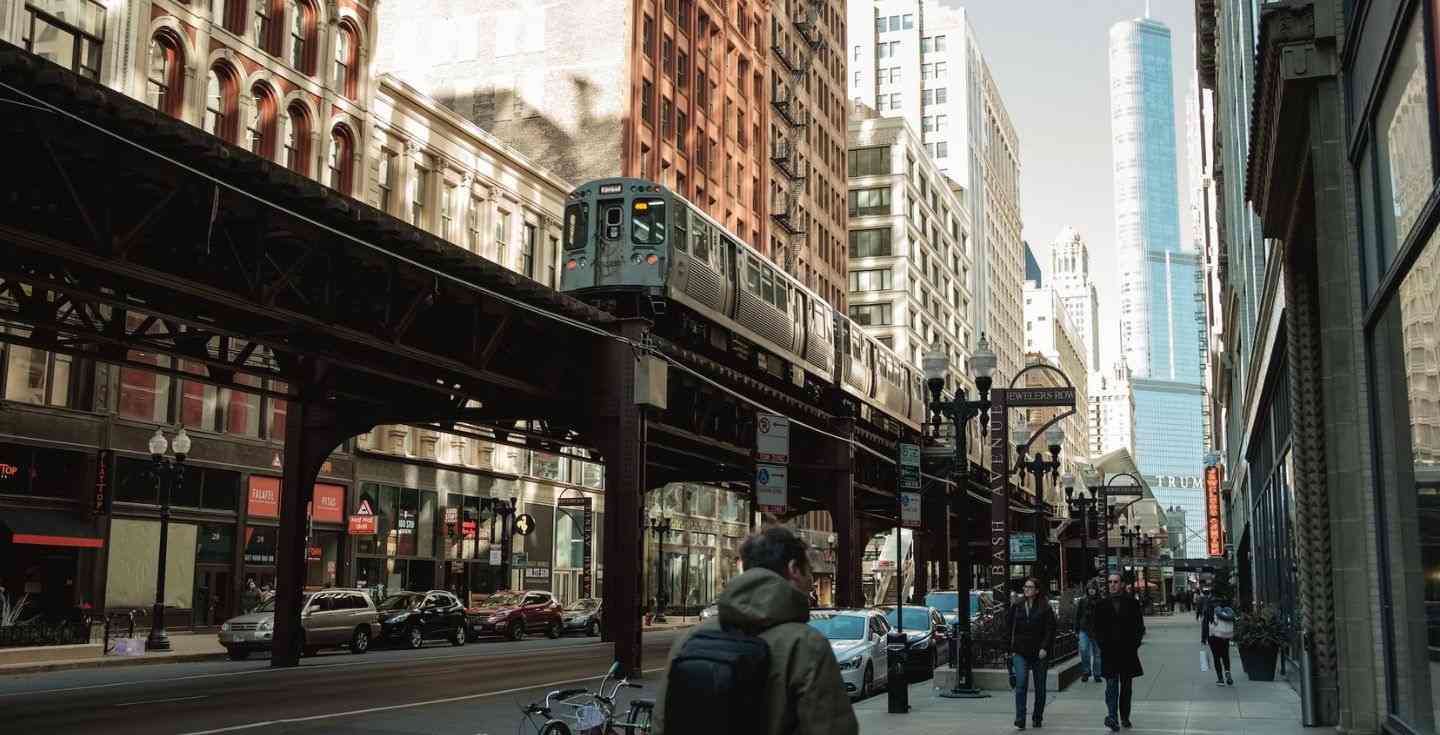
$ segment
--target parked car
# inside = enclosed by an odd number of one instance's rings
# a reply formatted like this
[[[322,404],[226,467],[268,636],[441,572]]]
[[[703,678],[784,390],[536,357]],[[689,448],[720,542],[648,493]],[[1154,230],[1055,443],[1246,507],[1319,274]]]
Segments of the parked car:
[[[712,604],[702,609],[699,617],[702,622],[718,615],[718,604]]]
[[[829,640],[840,667],[845,687],[848,693],[857,698],[863,698],[876,691],[878,686],[888,679],[888,661],[886,635],[890,629],[881,610],[836,610],[812,611],[809,624]]]
[[[323,647],[348,647],[354,654],[366,653],[380,632],[377,610],[371,599],[363,590],[347,589],[328,589],[302,595],[302,652],[307,656],[313,656]],[[260,603],[253,612],[230,619],[223,623],[218,634],[219,641],[232,659],[243,660],[253,652],[270,650],[273,642],[275,600],[271,598]]]
[[[950,645],[949,641],[950,629],[940,611],[933,607],[905,606],[901,615],[897,615],[895,606],[884,607],[887,622],[892,626],[903,628],[909,644],[906,668],[907,677],[913,681],[932,676],[935,669],[949,661]]]
[[[441,589],[425,592],[403,592],[386,597],[377,607],[382,627],[381,634],[384,641],[406,646],[411,649],[421,648],[427,639],[445,639],[457,646],[463,645],[467,640],[464,608],[454,595]]]
[[[602,620],[602,611],[603,607],[601,598],[582,598],[573,602],[562,611],[562,626],[563,632],[582,631],[587,635],[592,637],[600,635]]]
[[[472,638],[494,635],[521,641],[527,633],[544,633],[552,639],[559,637],[563,628],[562,607],[551,592],[545,591],[506,591],[496,593],[477,606],[466,610],[467,625]]]

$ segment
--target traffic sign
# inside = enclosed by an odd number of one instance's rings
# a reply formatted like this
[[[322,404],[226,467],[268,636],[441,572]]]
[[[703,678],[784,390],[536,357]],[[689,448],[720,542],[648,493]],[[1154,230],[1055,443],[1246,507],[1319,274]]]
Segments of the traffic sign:
[[[777,514],[783,513],[787,510],[788,492],[787,474],[785,465],[757,464],[755,479],[755,486],[757,505],[762,512]]]
[[[757,415],[756,430],[756,444],[755,457],[757,461],[771,463],[788,463],[789,453],[789,418],[775,414],[761,413]]]
[[[900,461],[900,490],[921,490],[920,470],[921,464],[921,451],[918,445],[901,443],[899,447]]]
[[[906,492],[900,492],[899,498],[901,521],[902,526],[910,528],[920,528],[922,524],[922,497],[920,493]]]
[[[514,529],[516,533],[522,536],[528,536],[536,527],[536,523],[533,517],[528,514],[520,514],[516,519],[514,523]]]

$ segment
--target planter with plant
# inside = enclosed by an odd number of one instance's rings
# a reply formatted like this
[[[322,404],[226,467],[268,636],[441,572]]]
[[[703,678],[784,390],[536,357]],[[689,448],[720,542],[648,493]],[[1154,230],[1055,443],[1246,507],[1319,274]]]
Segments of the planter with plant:
[[[1251,681],[1273,681],[1279,649],[1290,641],[1291,631],[1290,623],[1279,615],[1274,608],[1261,605],[1254,610],[1243,612],[1236,616],[1234,640],[1240,654],[1242,665]]]

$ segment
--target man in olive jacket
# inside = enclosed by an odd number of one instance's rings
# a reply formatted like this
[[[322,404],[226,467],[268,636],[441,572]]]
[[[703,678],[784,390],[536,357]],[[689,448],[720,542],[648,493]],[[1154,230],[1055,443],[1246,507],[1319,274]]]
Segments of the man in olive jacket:
[[[788,527],[772,526],[752,535],[741,545],[740,556],[746,571],[730,580],[718,600],[718,615],[675,641],[669,655],[672,662],[690,636],[700,629],[739,628],[761,638],[769,647],[769,666],[766,685],[766,731],[752,735],[858,735],[858,724],[829,641],[809,625],[809,600],[812,578],[806,545]],[[707,731],[703,723],[684,723],[681,714],[668,724],[665,705],[670,666],[658,685],[653,735],[662,735],[667,724],[678,735]]]

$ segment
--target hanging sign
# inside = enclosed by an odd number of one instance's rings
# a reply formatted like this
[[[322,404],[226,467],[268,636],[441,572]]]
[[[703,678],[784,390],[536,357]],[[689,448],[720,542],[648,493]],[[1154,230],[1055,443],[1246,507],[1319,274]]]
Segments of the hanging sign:
[[[1208,556],[1217,557],[1224,555],[1223,533],[1221,521],[1221,500],[1220,495],[1221,473],[1221,466],[1213,465],[1205,468],[1205,483],[1207,548]]]
[[[902,492],[899,495],[901,526],[908,528],[921,528],[921,517],[922,497],[920,493]]]
[[[756,442],[755,459],[760,462],[787,464],[789,457],[789,419],[779,415],[760,412],[757,416],[756,427]]]
[[[96,478],[90,505],[87,507],[88,515],[92,518],[110,514],[112,493],[111,494],[110,474],[113,458],[113,450],[107,449],[101,449],[98,455],[96,465]]]
[[[788,493],[787,474],[785,465],[757,464],[755,479],[755,488],[757,504],[761,512],[776,514],[782,514],[787,510]]]
[[[372,508],[368,499],[362,499],[356,512],[349,517],[349,524],[348,531],[350,535],[371,535],[377,532],[377,520]]]
[[[520,514],[516,519],[514,523],[514,530],[516,534],[523,536],[527,536],[535,530],[536,526],[536,522],[531,514]]]

